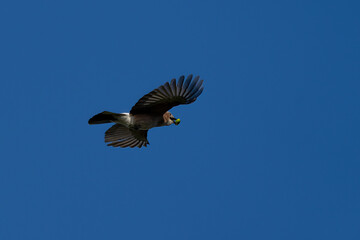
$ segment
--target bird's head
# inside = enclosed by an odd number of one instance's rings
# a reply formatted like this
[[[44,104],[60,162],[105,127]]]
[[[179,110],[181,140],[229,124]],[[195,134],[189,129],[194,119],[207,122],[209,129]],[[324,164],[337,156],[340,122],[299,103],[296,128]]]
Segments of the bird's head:
[[[180,119],[175,118],[170,112],[166,112],[164,115],[164,119],[166,124],[169,125],[171,125],[173,123],[176,125],[180,124]]]

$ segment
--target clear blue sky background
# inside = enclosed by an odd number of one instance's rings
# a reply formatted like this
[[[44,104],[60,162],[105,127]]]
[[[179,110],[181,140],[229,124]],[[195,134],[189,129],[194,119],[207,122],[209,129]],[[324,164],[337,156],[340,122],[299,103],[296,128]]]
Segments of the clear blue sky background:
[[[235,239],[360,239],[360,96],[360,5],[359,1],[132,1],[73,1],[7,1],[0,4],[1,43],[0,52],[1,159],[0,164],[0,240],[18,239]],[[149,132],[150,147],[141,149],[108,148],[103,141],[104,132],[110,125],[88,126],[87,121],[92,115],[105,110],[126,113],[140,97],[172,78],[191,73],[201,75],[206,89],[194,104],[173,108],[172,113],[183,120],[181,125],[154,129]]]

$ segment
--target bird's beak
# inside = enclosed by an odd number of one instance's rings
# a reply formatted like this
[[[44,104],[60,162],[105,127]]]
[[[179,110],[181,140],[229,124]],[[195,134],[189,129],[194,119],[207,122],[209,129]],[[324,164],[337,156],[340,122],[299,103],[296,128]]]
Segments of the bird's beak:
[[[171,120],[173,121],[175,125],[181,124],[180,123],[180,119],[172,118]]]

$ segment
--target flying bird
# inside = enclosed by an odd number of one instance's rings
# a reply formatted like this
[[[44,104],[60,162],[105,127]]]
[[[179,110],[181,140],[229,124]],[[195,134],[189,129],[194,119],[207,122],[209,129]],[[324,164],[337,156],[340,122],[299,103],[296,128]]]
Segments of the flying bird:
[[[131,109],[129,113],[116,113],[105,111],[96,115],[89,119],[88,123],[91,124],[116,123],[105,132],[105,140],[108,146],[119,147],[125,148],[126,147],[138,147],[140,148],[149,144],[147,137],[148,130],[154,127],[168,126],[174,123],[177,126],[181,120],[176,118],[168,111],[173,107],[183,104],[192,104],[203,91],[203,82],[198,75],[192,80],[193,76],[191,74],[185,79],[183,75],[177,80],[173,79],[140,98],[136,104]]]

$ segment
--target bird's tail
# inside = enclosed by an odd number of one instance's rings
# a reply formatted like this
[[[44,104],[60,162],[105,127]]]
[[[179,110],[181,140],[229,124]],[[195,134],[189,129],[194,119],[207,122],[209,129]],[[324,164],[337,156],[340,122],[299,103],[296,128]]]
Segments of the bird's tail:
[[[107,111],[105,111],[103,112],[98,114],[89,119],[88,123],[91,124],[97,124],[110,123],[115,122],[121,118],[123,114],[120,114]]]

